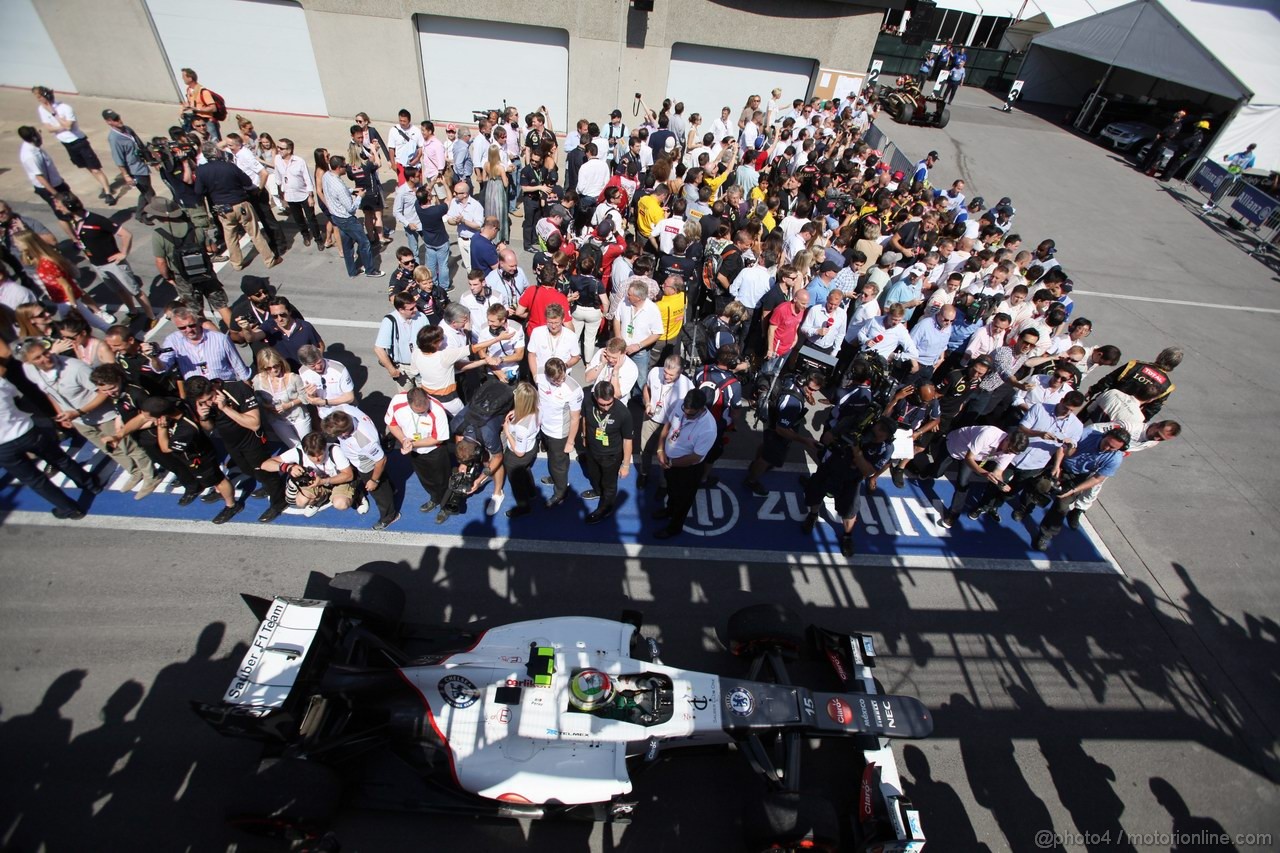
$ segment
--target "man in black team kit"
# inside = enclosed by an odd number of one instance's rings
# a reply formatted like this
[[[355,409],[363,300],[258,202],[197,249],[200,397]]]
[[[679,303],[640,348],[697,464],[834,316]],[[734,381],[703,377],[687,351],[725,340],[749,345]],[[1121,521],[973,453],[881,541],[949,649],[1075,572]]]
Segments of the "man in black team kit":
[[[579,422],[585,450],[582,459],[591,487],[580,496],[585,500],[599,499],[599,506],[586,516],[586,524],[595,524],[613,514],[617,497],[618,479],[628,475],[632,456],[633,444],[633,421],[626,405],[616,399],[614,384],[610,382],[598,382],[592,389],[591,395],[585,402]]]
[[[266,439],[262,430],[261,413],[254,390],[245,382],[211,380],[202,376],[193,376],[186,381],[187,399],[193,402],[195,413],[201,426],[210,431],[216,431],[232,459],[251,483],[256,479],[263,485],[250,496],[270,498],[270,504],[257,520],[265,523],[276,519],[286,508],[284,485],[279,475],[260,471],[260,465],[272,456],[266,449]]]

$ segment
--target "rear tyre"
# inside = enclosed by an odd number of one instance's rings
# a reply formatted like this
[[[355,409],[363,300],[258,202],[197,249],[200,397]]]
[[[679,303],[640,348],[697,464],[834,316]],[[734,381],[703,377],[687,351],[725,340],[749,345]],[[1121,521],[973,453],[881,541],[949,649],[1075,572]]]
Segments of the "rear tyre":
[[[904,102],[901,107],[897,116],[897,122],[904,124],[909,124],[914,118],[916,109],[914,103]]]
[[[782,605],[772,603],[749,606],[730,615],[727,627],[726,638],[730,653],[741,656],[753,656],[774,648],[789,656],[796,656],[805,645],[805,624],[797,614]]]
[[[790,791],[775,791],[767,793],[760,803],[749,805],[744,815],[744,829],[749,851],[836,851],[839,845],[839,822],[834,806],[822,797]]]
[[[365,618],[370,619],[388,627],[396,625],[403,615],[405,596],[398,584],[386,577],[362,570],[338,573],[329,584],[325,596],[327,600]]]
[[[944,106],[938,116],[936,127],[940,128],[944,128],[949,124],[950,116],[950,112],[949,107]]]
[[[255,771],[237,790],[227,811],[228,822],[246,832],[273,837],[317,838],[339,805],[342,792],[341,780],[331,768],[319,762],[293,758],[272,758],[261,761]]]

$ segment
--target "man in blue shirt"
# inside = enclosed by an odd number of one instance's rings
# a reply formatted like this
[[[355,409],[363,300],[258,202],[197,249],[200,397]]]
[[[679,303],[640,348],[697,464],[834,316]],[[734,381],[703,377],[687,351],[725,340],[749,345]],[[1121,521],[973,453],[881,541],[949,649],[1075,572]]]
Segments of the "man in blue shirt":
[[[486,275],[497,266],[499,258],[497,239],[499,224],[497,217],[490,216],[485,218],[480,232],[474,235],[471,240],[471,259],[472,269],[481,271]]]
[[[1084,428],[1077,416],[1085,401],[1084,394],[1073,390],[1055,405],[1033,406],[1023,418],[1017,428],[1029,437],[1028,447],[1016,457],[1006,470],[1005,477],[1010,488],[1005,492],[989,486],[981,504],[967,516],[974,521],[984,515],[998,521],[1000,507],[1012,497],[1020,496],[1024,501],[1013,514],[1014,521],[1021,520],[1027,514],[1033,492],[1042,475],[1048,468],[1059,460],[1058,454],[1068,445],[1073,446],[1079,442]]]
[[[1256,143],[1251,143],[1242,151],[1223,158],[1227,165],[1229,177],[1221,182],[1218,188],[1212,195],[1208,202],[1202,205],[1202,210],[1207,212],[1213,209],[1216,205],[1238,181],[1241,175],[1255,165],[1256,158],[1253,152],[1256,147]]]
[[[1049,473],[1061,479],[1056,501],[1043,518],[1033,546],[1037,550],[1046,550],[1050,541],[1059,533],[1075,499],[1101,484],[1119,470],[1130,443],[1130,435],[1125,429],[1108,425],[1094,425],[1086,429],[1079,443],[1067,455],[1061,447],[1056,454]]]
[[[954,305],[945,305],[934,315],[919,322],[912,331],[911,336],[918,352],[917,361],[920,368],[907,380],[911,384],[919,385],[932,379],[934,373],[945,357],[957,311]]]

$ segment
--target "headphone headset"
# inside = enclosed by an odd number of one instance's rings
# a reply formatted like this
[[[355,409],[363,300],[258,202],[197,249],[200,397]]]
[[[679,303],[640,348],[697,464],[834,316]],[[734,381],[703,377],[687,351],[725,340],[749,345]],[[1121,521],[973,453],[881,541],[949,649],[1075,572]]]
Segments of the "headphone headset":
[[[54,92],[50,88],[42,86],[38,86],[34,88],[38,95],[45,100],[52,102],[54,99]]]

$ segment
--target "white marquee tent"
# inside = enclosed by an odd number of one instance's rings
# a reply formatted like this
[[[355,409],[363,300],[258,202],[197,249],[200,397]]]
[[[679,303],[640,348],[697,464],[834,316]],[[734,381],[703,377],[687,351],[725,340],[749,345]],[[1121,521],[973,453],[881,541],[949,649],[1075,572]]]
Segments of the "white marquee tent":
[[[1257,142],[1257,168],[1280,171],[1280,50],[1280,5],[1273,0],[1140,0],[1058,27],[1035,37],[1019,77],[1026,81],[1024,95],[1028,100],[1059,102],[1069,90],[1073,97],[1097,84],[1098,64],[1126,70],[1235,102],[1225,127],[1215,136],[1207,156],[1218,159]]]

